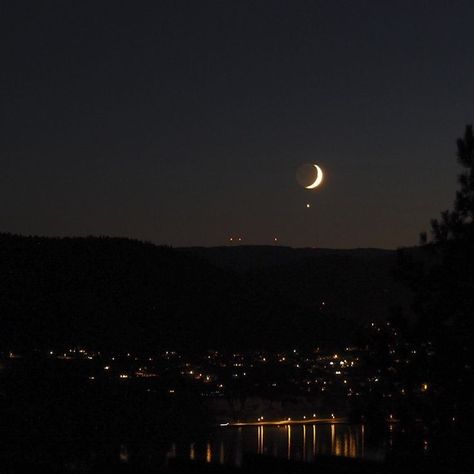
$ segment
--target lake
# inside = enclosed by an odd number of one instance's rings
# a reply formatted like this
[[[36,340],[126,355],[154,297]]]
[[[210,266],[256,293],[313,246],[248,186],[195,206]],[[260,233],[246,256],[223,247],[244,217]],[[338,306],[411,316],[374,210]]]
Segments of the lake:
[[[257,454],[298,461],[312,462],[317,456],[341,456],[353,458],[362,458],[374,460],[384,460],[384,446],[368,446],[364,425],[342,424],[305,424],[303,425],[273,425],[236,427],[230,426],[218,428],[214,433],[203,440],[189,443],[173,443],[167,454],[168,459],[174,458],[241,466],[244,454]]]

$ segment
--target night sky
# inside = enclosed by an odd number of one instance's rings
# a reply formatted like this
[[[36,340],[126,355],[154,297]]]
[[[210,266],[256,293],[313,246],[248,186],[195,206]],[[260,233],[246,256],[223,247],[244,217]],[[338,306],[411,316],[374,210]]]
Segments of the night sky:
[[[416,244],[419,232],[428,228],[430,219],[452,205],[456,186],[455,140],[474,119],[474,1],[255,0],[122,2],[118,1],[10,1],[0,4],[0,231],[40,235],[107,235],[131,237],[173,245],[227,245],[231,236],[240,237],[245,244],[272,244],[277,236],[281,245],[323,247],[393,247]],[[310,162],[320,164],[327,176],[322,186],[310,192],[299,186],[295,177],[297,166]]]

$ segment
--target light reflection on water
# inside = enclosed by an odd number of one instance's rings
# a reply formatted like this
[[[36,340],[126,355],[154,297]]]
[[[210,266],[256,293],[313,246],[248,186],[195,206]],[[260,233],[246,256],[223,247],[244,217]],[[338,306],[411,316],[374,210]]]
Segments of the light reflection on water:
[[[241,466],[243,454],[258,454],[299,461],[312,462],[317,456],[326,455],[341,456],[353,458],[367,457],[364,451],[364,425],[327,424],[306,424],[308,425],[254,426],[221,428],[211,437],[205,441],[180,446],[173,443],[168,453],[168,458],[179,457],[177,458]]]

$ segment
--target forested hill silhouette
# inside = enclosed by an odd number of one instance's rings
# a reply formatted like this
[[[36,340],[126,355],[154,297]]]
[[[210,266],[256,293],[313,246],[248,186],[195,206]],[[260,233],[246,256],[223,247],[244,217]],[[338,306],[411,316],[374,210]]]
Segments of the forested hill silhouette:
[[[216,347],[264,348],[272,346],[305,345],[337,342],[346,333],[351,333],[360,316],[377,316],[380,307],[368,307],[372,299],[367,299],[369,287],[378,295],[381,286],[387,296],[388,264],[376,270],[380,263],[377,259],[361,257],[324,255],[316,259],[305,258],[292,264],[243,272],[217,265],[194,251],[183,251],[127,239],[101,237],[75,238],[28,237],[0,234],[0,294],[1,322],[0,343],[3,348],[23,346],[29,348],[44,348],[60,345],[85,345],[99,348],[149,350],[168,348],[202,349]],[[348,311],[349,306],[360,309]],[[388,308],[390,297],[384,303]]]
[[[237,329],[233,323],[238,317],[241,327],[248,325],[253,305],[252,296],[238,278],[194,257],[177,252],[170,248],[126,239],[112,238],[51,238],[14,236],[2,234],[0,238],[0,300],[3,345],[25,344],[31,347],[61,344],[83,344],[99,347],[134,347],[150,350],[159,346],[210,345],[220,338],[225,341],[228,331]]]

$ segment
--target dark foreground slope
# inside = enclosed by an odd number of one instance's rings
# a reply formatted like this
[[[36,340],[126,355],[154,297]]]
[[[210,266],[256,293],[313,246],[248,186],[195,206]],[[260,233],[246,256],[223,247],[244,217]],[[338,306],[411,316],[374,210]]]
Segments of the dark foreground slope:
[[[225,265],[201,251],[168,248],[126,239],[110,238],[54,238],[24,237],[1,234],[0,239],[0,342],[3,347],[41,348],[65,344],[72,344],[108,348],[128,348],[150,350],[165,348],[182,348],[193,349],[233,347],[246,348],[285,347],[289,345],[308,346],[345,340],[362,321],[387,310],[393,289],[388,275],[392,254],[379,253],[335,255],[328,251],[320,255],[301,253],[301,258],[289,260],[275,254],[271,265],[259,265],[243,270],[231,265]],[[267,248],[248,247],[239,250],[247,260],[259,261],[255,254],[267,252]],[[285,256],[293,249],[281,249]]]

